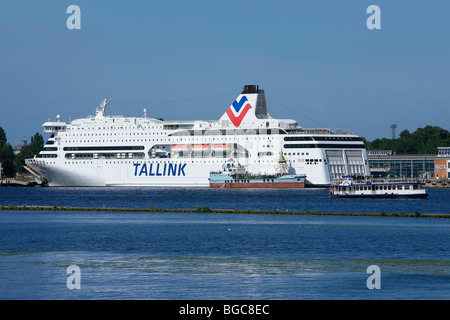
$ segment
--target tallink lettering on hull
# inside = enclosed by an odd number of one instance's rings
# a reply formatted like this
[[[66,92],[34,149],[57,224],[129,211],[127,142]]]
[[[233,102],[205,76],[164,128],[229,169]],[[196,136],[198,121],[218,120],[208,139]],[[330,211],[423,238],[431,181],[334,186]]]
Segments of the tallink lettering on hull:
[[[185,169],[187,164],[177,164],[167,163],[161,164],[159,163],[155,164],[151,163],[147,165],[146,163],[142,164],[135,163],[133,164],[134,168],[134,176],[185,176]]]

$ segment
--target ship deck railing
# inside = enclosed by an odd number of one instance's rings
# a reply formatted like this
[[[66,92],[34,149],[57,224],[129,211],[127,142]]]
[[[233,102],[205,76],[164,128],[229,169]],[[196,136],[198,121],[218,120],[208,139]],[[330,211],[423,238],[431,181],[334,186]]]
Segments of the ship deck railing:
[[[413,178],[408,178],[404,177],[400,178],[389,178],[369,177],[366,177],[362,178],[356,178],[350,179],[350,181],[355,184],[366,184],[369,180],[371,184],[380,183],[386,184],[403,183],[418,183],[423,184],[425,183],[423,179]],[[332,182],[336,185],[343,182],[344,181],[349,180],[349,179],[344,177],[342,178],[333,180]]]
[[[285,131],[289,134],[323,134],[342,135],[354,135],[354,132],[340,131],[334,131],[330,129],[326,128],[290,128]]]

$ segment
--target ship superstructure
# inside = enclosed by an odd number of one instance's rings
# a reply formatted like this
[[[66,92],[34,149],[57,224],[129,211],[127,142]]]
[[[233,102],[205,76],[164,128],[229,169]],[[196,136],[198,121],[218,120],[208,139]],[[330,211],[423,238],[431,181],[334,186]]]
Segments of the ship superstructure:
[[[58,121],[43,123],[44,132],[51,134],[42,151],[32,159],[26,159],[26,168],[36,176],[38,182],[45,182],[50,186],[209,186],[209,172],[220,170],[227,160],[232,159],[254,174],[273,174],[277,169],[280,152],[285,157],[288,174],[306,174],[306,186],[329,186],[332,181],[344,175],[370,176],[370,172],[365,148],[361,138],[349,132],[334,132],[329,129],[307,129],[300,127],[294,119],[275,119],[268,114],[264,91],[255,85],[246,85],[241,93],[219,120],[165,121],[147,117],[145,109],[143,117],[111,116],[107,114],[108,99],[103,100],[95,115],[67,122]]]

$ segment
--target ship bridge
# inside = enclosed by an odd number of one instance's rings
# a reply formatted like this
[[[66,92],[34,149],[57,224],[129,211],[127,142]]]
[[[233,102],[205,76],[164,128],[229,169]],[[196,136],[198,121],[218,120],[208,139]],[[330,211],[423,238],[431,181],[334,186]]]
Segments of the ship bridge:
[[[44,132],[47,133],[53,133],[51,134],[58,132],[65,132],[67,128],[67,124],[68,123],[56,121],[58,122],[46,122],[42,125],[44,128]]]

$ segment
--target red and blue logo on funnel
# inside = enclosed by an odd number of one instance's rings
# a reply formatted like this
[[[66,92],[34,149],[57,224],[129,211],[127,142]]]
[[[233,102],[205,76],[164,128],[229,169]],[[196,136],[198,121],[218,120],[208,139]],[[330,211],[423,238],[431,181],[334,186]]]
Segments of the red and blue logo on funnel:
[[[248,110],[252,108],[246,96],[244,96],[240,99],[239,103],[236,99],[230,107],[226,112],[229,118],[234,125],[235,127],[239,127]],[[231,109],[233,108],[235,112],[234,113]]]

